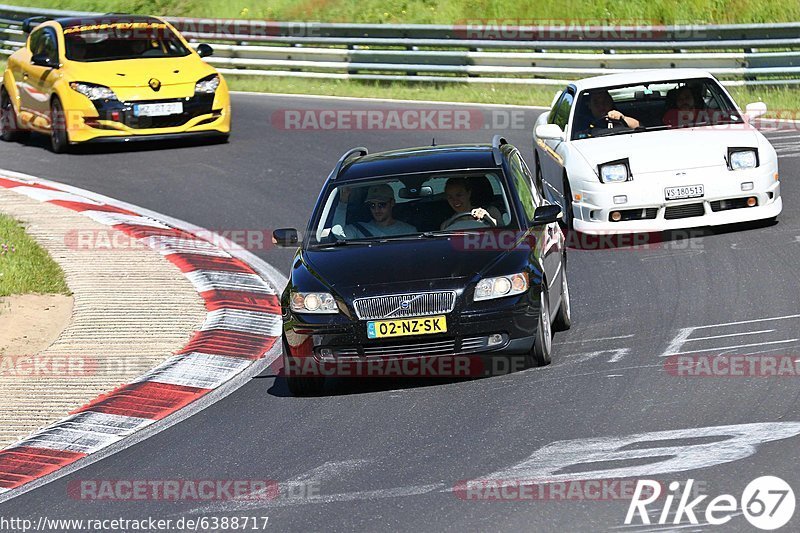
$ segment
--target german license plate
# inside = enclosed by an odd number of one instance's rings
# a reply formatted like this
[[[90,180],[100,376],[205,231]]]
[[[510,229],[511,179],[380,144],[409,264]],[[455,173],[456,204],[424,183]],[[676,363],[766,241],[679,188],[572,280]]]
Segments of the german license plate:
[[[372,321],[367,322],[367,333],[369,339],[380,338],[442,333],[447,331],[446,316],[432,316],[430,317],[423,317],[403,319]]]
[[[665,196],[666,200],[673,200],[704,197],[704,185],[693,185],[691,186],[687,186],[669,187],[665,188]]]
[[[134,116],[164,116],[183,113],[183,102],[169,102],[167,103],[135,104],[133,108]]]

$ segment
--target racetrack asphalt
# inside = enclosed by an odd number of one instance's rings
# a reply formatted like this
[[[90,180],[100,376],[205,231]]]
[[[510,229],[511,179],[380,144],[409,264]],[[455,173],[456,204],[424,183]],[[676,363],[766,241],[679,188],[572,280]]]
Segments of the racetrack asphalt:
[[[594,438],[599,450],[608,439],[667,430],[690,430],[659,438],[688,449],[711,438],[694,428],[740,425],[766,442],[742,452],[742,459],[718,463],[713,446],[698,448],[694,469],[655,475],[666,483],[694,478],[710,495],[741,494],[748,482],[761,475],[778,475],[800,492],[799,436],[779,437],[780,424],[800,422],[798,378],[678,377],[664,371],[664,353],[788,355],[800,360],[800,286],[799,143],[788,131],[767,134],[779,146],[784,210],[777,223],[702,231],[643,249],[569,250],[569,272],[574,324],[570,331],[556,334],[552,365],[498,377],[447,382],[379,379],[366,383],[337,382],[320,398],[292,398],[281,379],[264,374],[204,411],[128,449],[1,505],[0,515],[9,517],[169,519],[232,516],[269,516],[269,529],[296,531],[564,530],[577,531],[648,529],[624,525],[628,500],[464,501],[450,490],[461,480],[480,479],[523,462],[541,448],[557,441]],[[497,131],[484,127],[463,131],[285,131],[274,126],[275,114],[290,109],[450,109],[445,105],[381,103],[235,94],[233,133],[230,144],[104,147],[61,156],[46,151],[46,139],[35,137],[25,144],[0,144],[0,166],[88,189],[214,230],[267,230],[289,226],[304,228],[325,177],[343,151],[362,144],[375,151],[436,143],[489,142],[492,133],[503,133],[532,165],[531,128],[538,110],[498,111],[523,115],[522,128]],[[310,500],[283,498],[265,502],[84,501],[67,492],[70,481],[117,480],[243,480],[312,481],[321,496]],[[252,251],[287,275],[292,251],[264,249]],[[724,527],[730,531],[754,530],[740,513]],[[511,473],[532,475],[543,461],[541,457]],[[567,461],[557,473],[593,470]],[[797,530],[800,519],[797,515],[786,528]],[[653,463],[637,457],[630,465]],[[576,443],[555,446],[574,451]],[[776,422],[779,426],[748,426]]]

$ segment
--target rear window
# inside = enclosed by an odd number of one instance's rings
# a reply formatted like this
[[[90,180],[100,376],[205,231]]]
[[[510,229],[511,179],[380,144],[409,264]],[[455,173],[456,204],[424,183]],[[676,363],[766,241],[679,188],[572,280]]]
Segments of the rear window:
[[[91,62],[145,58],[181,57],[190,54],[189,50],[178,37],[165,23],[151,22],[128,22],[124,23],[101,23],[64,28],[65,52],[67,59],[74,61]]]

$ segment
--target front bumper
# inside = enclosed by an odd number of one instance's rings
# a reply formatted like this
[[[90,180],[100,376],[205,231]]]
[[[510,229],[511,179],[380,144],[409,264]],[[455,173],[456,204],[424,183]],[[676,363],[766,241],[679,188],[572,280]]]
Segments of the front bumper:
[[[531,351],[538,322],[538,300],[533,303],[526,297],[515,305],[498,310],[469,313],[455,311],[447,314],[447,333],[381,339],[368,339],[367,334],[367,321],[338,316],[337,323],[326,322],[322,316],[297,315],[290,313],[284,320],[284,336],[288,370],[300,375],[321,371],[322,375],[342,377],[377,377],[390,368],[382,365],[394,362],[437,360],[456,357],[467,361],[467,368],[455,369],[459,374],[451,377],[463,377],[489,374],[490,366],[495,372],[499,366],[486,364],[487,360],[515,355],[523,356]],[[441,376],[448,373],[437,366],[434,375]],[[499,343],[489,344],[491,336],[502,339]],[[419,377],[418,372],[411,372],[410,377]],[[396,369],[390,377],[399,377]]]
[[[165,139],[200,134],[225,136],[230,133],[231,117],[229,99],[228,95],[219,93],[215,95],[198,95],[147,100],[125,101],[99,101],[91,102],[83,96],[80,101],[75,97],[65,105],[73,106],[67,111],[67,125],[70,144],[89,142],[104,142]],[[170,102],[181,102],[183,109],[182,113],[158,117],[135,116],[134,108],[135,104],[165,103]]]
[[[772,218],[778,216],[782,209],[780,182],[777,178],[777,169],[772,165],[744,171],[712,171],[705,174],[701,168],[690,171],[677,178],[673,172],[634,177],[634,181],[622,183],[581,182],[572,193],[580,195],[580,200],[573,199],[574,227],[576,231],[588,234],[603,234],[653,232],[685,228],[731,224]],[[665,187],[703,185],[706,192],[702,198],[665,201],[664,191]],[[609,220],[614,211],[640,218],[616,222]],[[755,207],[744,207],[745,200],[752,197],[758,201]],[[623,204],[614,204],[614,196],[627,196],[627,202]],[[742,183],[753,183],[753,190],[742,191]]]

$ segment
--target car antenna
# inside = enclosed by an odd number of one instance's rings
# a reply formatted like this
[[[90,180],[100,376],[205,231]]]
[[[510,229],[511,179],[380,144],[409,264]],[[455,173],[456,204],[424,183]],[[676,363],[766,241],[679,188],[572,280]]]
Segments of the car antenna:
[[[432,142],[431,146],[434,147],[436,146],[435,140],[435,136],[433,139],[432,137]]]

